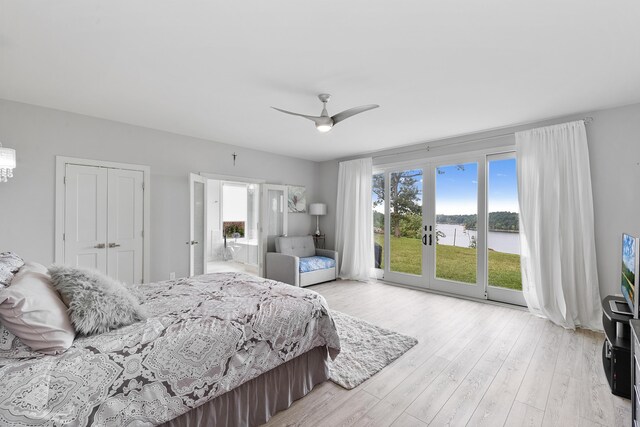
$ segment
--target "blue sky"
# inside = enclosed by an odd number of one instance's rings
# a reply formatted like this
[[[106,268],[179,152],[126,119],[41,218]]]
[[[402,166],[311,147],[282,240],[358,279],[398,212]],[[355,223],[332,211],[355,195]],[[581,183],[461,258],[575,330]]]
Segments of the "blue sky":
[[[436,173],[436,213],[449,215],[458,214],[477,214],[477,191],[478,169],[476,162],[459,165],[444,165],[438,168],[441,173]],[[489,163],[489,185],[488,190],[489,212],[504,211],[518,212],[516,163],[515,159],[494,160]],[[416,185],[422,190],[422,178]],[[376,210],[383,212],[383,206],[379,206]]]
[[[454,215],[455,214],[477,214],[477,186],[478,172],[477,163],[467,163],[467,164],[443,166],[437,168],[436,176],[436,214]]]
[[[489,181],[488,192],[489,212],[504,211],[519,212],[517,189],[517,184],[516,159],[493,160],[489,164]]]
[[[440,167],[439,170],[444,173],[436,174],[436,213],[449,215],[458,214],[477,214],[477,188],[478,172],[477,163],[462,164],[463,169],[457,165]],[[517,196],[517,179],[515,159],[494,160],[489,163],[488,208],[489,212],[504,211],[519,212]]]

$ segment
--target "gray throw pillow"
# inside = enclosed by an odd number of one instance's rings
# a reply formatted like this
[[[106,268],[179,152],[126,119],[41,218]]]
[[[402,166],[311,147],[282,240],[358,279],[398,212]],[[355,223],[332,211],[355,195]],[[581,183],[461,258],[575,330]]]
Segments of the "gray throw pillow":
[[[2,252],[0,255],[0,288],[4,287],[9,286],[14,276],[24,264],[24,261],[16,254],[12,252]]]
[[[48,268],[52,283],[61,295],[63,301],[69,308],[68,312],[71,322],[78,333],[85,335],[99,334],[146,319],[146,312],[139,302],[138,298],[124,284],[99,273],[95,271],[63,266],[54,265]]]

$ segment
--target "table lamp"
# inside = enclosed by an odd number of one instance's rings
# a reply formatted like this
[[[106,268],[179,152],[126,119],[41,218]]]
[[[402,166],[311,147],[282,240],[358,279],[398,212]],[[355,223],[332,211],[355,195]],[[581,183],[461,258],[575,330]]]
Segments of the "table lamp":
[[[319,236],[321,234],[319,228],[319,216],[322,216],[327,214],[327,205],[323,203],[313,203],[309,205],[309,214],[311,215],[315,215],[316,217],[316,228],[315,235]]]

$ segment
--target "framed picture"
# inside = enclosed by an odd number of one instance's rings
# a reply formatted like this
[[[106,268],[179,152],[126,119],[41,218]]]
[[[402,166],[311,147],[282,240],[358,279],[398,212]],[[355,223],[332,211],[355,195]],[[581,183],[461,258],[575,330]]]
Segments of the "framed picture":
[[[288,186],[288,208],[289,212],[296,213],[306,213],[306,188],[303,186]]]

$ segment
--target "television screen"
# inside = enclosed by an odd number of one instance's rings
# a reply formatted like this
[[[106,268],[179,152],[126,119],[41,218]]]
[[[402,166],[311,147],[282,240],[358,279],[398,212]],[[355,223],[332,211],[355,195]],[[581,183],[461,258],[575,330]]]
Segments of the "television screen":
[[[637,239],[627,234],[623,234],[622,241],[622,257],[621,280],[621,287],[622,293],[633,314],[635,310],[634,304],[635,300],[635,287],[637,271],[636,272],[637,264],[636,256],[637,248]]]

